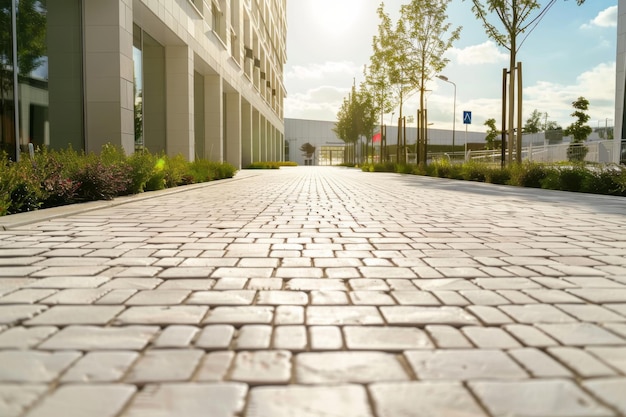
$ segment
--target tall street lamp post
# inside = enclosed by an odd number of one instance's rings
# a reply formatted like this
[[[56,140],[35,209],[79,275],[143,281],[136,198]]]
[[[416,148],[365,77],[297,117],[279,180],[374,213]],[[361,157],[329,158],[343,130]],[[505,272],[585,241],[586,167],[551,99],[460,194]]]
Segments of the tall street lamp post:
[[[453,147],[452,151],[454,155],[455,139],[455,132],[456,110],[456,84],[448,79],[446,76],[442,75],[438,75],[437,78],[441,79],[442,81],[447,82],[453,85],[454,87],[454,94],[453,115],[453,123],[452,142],[452,146]]]

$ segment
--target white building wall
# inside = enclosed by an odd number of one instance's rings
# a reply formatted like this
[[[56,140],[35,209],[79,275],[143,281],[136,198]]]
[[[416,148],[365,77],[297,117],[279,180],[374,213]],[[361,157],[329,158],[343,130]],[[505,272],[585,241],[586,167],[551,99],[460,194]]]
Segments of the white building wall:
[[[616,54],[616,90],[615,105],[615,124],[614,135],[616,139],[626,139],[624,128],[625,92],[626,82],[626,0],[619,0],[618,5],[617,49]],[[621,141],[615,140],[614,163],[620,163]]]
[[[319,156],[319,152],[323,146],[340,146],[345,143],[333,132],[335,122],[285,118],[285,139],[289,147],[289,153],[284,159],[304,165],[304,158],[299,148],[307,142],[316,147],[316,154],[312,160],[317,161]],[[452,130],[428,129],[428,139],[430,145],[452,145]],[[464,130],[455,132],[455,146],[462,146],[467,138],[467,143],[485,143],[485,133],[477,132],[468,132]],[[387,126],[387,146],[395,145],[397,141],[398,130],[397,126]],[[417,127],[406,127],[407,144],[414,147],[417,136]],[[378,144],[376,144],[376,152],[379,153]]]
[[[189,160],[199,157],[229,161],[238,167],[253,158],[253,135],[260,132],[262,136],[255,142],[270,143],[284,136],[283,107],[286,93],[283,83],[283,69],[286,62],[286,0],[106,0],[84,0],[85,4],[87,141],[89,150],[97,150],[106,142],[120,144],[128,151],[133,151],[133,31],[140,30],[158,42],[166,50],[165,81],[161,92],[166,100],[165,149],[149,149],[155,151],[167,150],[169,154],[182,154]],[[258,130],[240,127],[242,122],[250,123],[251,111],[267,122],[269,128]],[[194,94],[204,100],[198,110],[202,115],[196,114]],[[202,133],[193,131],[195,122],[204,128]],[[194,83],[194,77],[203,77],[203,83]],[[146,98],[143,108],[149,108],[150,102]],[[195,146],[195,141],[202,141],[202,146]],[[230,97],[225,106],[223,96]],[[194,155],[198,149],[205,155]],[[266,154],[277,156],[279,151]],[[246,117],[240,117],[245,109]]]

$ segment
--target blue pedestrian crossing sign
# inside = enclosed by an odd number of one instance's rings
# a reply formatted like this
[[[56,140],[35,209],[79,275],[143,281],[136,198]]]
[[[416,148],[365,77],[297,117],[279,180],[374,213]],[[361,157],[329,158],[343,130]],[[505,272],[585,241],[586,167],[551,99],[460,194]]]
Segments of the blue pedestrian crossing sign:
[[[472,120],[472,112],[470,111],[463,111],[463,123],[466,124],[471,124]]]

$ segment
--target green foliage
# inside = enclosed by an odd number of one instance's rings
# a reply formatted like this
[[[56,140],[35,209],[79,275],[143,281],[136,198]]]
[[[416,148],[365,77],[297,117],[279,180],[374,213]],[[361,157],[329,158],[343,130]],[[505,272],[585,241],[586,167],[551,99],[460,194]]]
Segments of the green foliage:
[[[520,164],[515,164],[510,167],[510,180],[507,184],[524,187],[541,188],[541,182],[546,176],[549,169],[544,165],[531,162],[527,162]]]
[[[165,186],[165,174],[161,171],[157,171],[157,157],[144,150],[138,150],[129,157],[127,158],[127,162],[131,169],[132,176],[128,192],[130,194],[140,193],[146,190],[154,190],[163,189]]]
[[[316,149],[316,147],[308,142],[307,142],[302,145],[301,144],[300,150],[307,159],[311,159],[314,154]]]
[[[590,178],[586,178],[583,184],[583,190],[586,192],[611,195],[626,197],[626,167],[616,165],[607,167],[593,171],[594,175]]]
[[[77,191],[81,184],[75,180],[73,175],[78,169],[79,164],[77,153],[69,151],[68,152],[52,151],[48,152],[47,148],[43,147],[36,150],[32,165],[39,183],[41,192],[41,207],[44,208],[70,204],[75,201]]]
[[[496,124],[496,120],[492,118],[485,121],[484,125],[488,127],[485,138],[486,144],[485,149],[496,149],[496,141],[501,132],[497,129]]]
[[[496,184],[507,184],[510,180],[511,174],[509,169],[505,167],[506,168],[496,167],[488,167],[488,165],[485,169],[485,182]]]
[[[582,186],[586,179],[593,176],[585,167],[581,165],[577,165],[567,169],[560,169],[560,189],[566,191],[582,191]]]
[[[191,182],[191,177],[187,174],[189,165],[186,159],[180,154],[173,157],[169,157],[163,153],[156,161],[156,170],[163,173],[165,181],[165,186],[169,188],[192,183]]]
[[[188,172],[192,179],[192,183],[199,183],[211,181],[217,178],[218,174],[215,164],[207,160],[200,159],[192,161],[189,166],[189,170]]]
[[[583,162],[589,150],[588,147],[581,143],[577,143],[571,142],[566,151],[568,160],[574,162]]]
[[[255,162],[246,166],[246,169],[278,169],[280,168],[280,164],[276,162]]]
[[[33,170],[32,165],[29,160],[22,160],[20,162],[8,167],[8,172],[6,172],[7,184],[4,188],[6,189],[10,201],[6,209],[6,214],[12,214],[20,212],[32,211],[37,209],[41,206],[40,197],[41,196],[38,182]]]
[[[108,165],[96,158],[89,161],[80,168],[74,175],[74,180],[81,184],[76,192],[77,197],[77,201],[85,201],[110,200],[117,196],[127,193],[132,181],[132,172],[130,167],[126,164],[114,164]]]
[[[461,165],[461,175],[464,180],[483,182],[485,182],[486,178],[487,164],[471,161]]]
[[[234,166],[226,162],[220,163],[218,163],[214,162],[217,168],[218,176],[216,179],[223,179],[232,178],[235,174],[237,170]]]
[[[541,129],[541,123],[543,116],[544,118],[544,113],[540,112],[535,108],[527,120],[523,128],[523,132],[532,134],[533,133],[538,133]]]
[[[438,177],[442,178],[459,179],[463,178],[461,165],[457,164],[453,164],[450,160],[446,158],[436,160],[429,165],[432,170],[432,175]]]
[[[65,150],[56,151],[43,148],[37,149],[32,159],[26,154],[17,163],[9,160],[7,153],[0,154],[0,215],[10,214],[79,202],[111,199],[117,196],[145,191],[156,190],[179,185],[216,179],[230,178],[234,176],[236,168],[230,164],[199,160],[190,164],[180,155],[170,158],[164,155],[156,156],[144,150],[127,157],[122,148],[106,144],[99,155],[79,153],[70,148]]]
[[[565,129],[565,136],[573,136],[570,145],[567,150],[567,156],[569,161],[580,162],[584,161],[585,157],[588,152],[588,148],[583,144],[592,132],[592,128],[585,124],[589,121],[590,117],[586,112],[589,107],[589,101],[583,97],[580,97],[571,104],[575,110],[571,115],[573,117],[577,120]]]

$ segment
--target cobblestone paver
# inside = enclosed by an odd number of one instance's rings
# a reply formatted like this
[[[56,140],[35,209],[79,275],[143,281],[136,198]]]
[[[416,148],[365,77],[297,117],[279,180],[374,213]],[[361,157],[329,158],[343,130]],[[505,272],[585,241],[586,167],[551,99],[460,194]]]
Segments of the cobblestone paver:
[[[626,199],[511,187],[327,167],[299,167],[270,171],[242,171],[233,179],[140,196],[89,211],[76,206],[0,218],[0,417],[127,417],[142,416],[287,417],[514,416],[611,417],[626,416]]]

